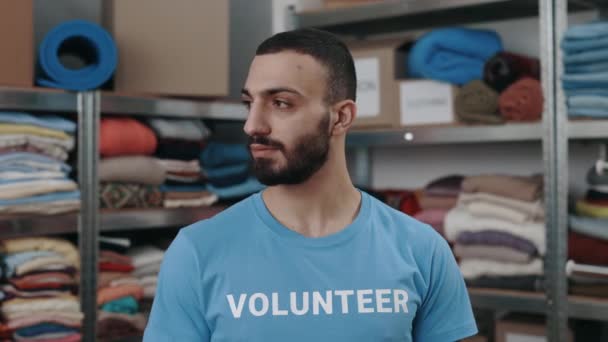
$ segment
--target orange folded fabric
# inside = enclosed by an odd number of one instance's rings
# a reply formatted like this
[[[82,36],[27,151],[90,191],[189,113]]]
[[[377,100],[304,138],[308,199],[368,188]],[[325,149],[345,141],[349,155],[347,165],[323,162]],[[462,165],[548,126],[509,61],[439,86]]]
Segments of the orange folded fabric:
[[[128,118],[105,118],[101,120],[100,133],[100,153],[103,157],[127,155],[152,155],[156,150],[158,142],[154,131],[145,125],[136,120]]]
[[[100,305],[125,297],[130,296],[134,297],[137,300],[142,300],[144,289],[139,285],[130,284],[132,285],[125,285],[114,287],[109,287],[103,288],[98,290],[97,295],[97,304]]]
[[[542,115],[544,102],[541,83],[537,80],[532,78],[527,77],[519,80],[507,88],[499,97],[499,106],[500,112],[504,119],[511,121],[536,121],[540,120]]]

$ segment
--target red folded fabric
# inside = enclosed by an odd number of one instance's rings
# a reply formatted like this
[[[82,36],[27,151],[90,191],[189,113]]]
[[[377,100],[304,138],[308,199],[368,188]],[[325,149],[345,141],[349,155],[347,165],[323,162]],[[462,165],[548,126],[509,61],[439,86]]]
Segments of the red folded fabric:
[[[608,241],[601,240],[571,231],[569,234],[569,245],[568,252],[569,258],[579,263],[599,265],[608,265]]]
[[[132,265],[120,264],[109,262],[100,262],[99,265],[99,270],[101,271],[114,272],[120,272],[127,273],[131,272],[135,269]]]
[[[416,196],[414,192],[409,191],[405,190],[382,190],[378,192],[384,196],[386,204],[387,204],[395,209],[412,216],[419,212],[421,209]]]
[[[535,79],[526,77],[517,81],[506,89],[499,97],[499,106],[501,114],[507,121],[537,121],[541,119],[544,101],[541,83]]]
[[[101,261],[119,264],[132,265],[132,260],[129,256],[118,253],[113,251],[106,250],[102,250],[101,249],[99,258],[100,257]]]
[[[154,131],[145,125],[133,119],[127,118],[105,118],[101,120],[100,133],[100,153],[103,157],[127,155],[152,155],[156,150],[158,142]]]
[[[484,70],[484,81],[498,92],[502,92],[509,86],[519,79],[527,76],[536,79],[540,79],[540,63],[539,59],[503,51],[496,54],[485,63]]]

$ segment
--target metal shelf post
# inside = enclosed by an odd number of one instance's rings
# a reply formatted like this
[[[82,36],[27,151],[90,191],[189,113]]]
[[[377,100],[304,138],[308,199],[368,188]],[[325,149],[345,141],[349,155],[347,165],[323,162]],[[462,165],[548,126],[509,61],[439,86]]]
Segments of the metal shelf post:
[[[79,291],[82,311],[85,316],[82,331],[84,341],[96,341],[97,285],[98,239],[99,225],[99,192],[97,179],[98,151],[98,129],[100,125],[100,102],[99,91],[78,93],[78,178],[81,194],[81,208],[78,225],[79,234],[78,238],[81,261],[81,274]]]

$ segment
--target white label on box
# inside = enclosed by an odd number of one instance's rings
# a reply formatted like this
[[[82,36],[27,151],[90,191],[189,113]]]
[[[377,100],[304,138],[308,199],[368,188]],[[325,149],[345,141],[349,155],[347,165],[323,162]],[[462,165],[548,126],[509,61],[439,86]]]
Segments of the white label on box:
[[[449,123],[454,122],[452,85],[430,80],[417,80],[415,81],[405,81],[400,83],[400,98],[401,120],[401,125],[439,124],[442,123]]]
[[[355,66],[357,78],[357,116],[361,118],[368,117],[376,117],[380,115],[380,67],[378,58],[359,58],[355,60]]]
[[[538,336],[526,335],[514,333],[507,333],[506,336],[505,342],[547,342],[547,341],[546,337]]]

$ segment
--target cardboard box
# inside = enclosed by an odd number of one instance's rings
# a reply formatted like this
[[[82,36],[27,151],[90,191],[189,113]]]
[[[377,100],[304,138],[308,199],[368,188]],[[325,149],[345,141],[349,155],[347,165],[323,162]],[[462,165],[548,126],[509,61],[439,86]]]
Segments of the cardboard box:
[[[405,76],[408,42],[407,38],[360,42],[348,44],[354,59],[357,76],[357,103],[358,109],[357,116],[353,128],[371,127],[382,128],[398,127],[400,122],[399,111],[399,97],[396,79]]]
[[[104,20],[107,27],[117,42],[119,53],[119,63],[114,80],[115,90],[120,92],[186,96],[195,97],[209,97],[226,96],[229,90],[229,1],[203,0],[184,0],[176,1],[154,0],[109,0],[105,9]]]
[[[405,80],[399,82],[400,122],[400,126],[451,124],[456,122],[456,115],[454,109],[454,98],[456,94],[457,88],[450,84],[431,80]]]
[[[2,48],[0,55],[0,85],[8,86],[29,87],[33,86],[34,74],[34,35],[33,0],[4,0],[0,2],[0,45]]]
[[[516,316],[509,316],[496,322],[495,337],[495,342],[547,342],[546,331],[547,328],[543,318],[541,317],[525,315],[518,315]],[[568,332],[568,341],[573,342],[573,335],[571,329]]]

